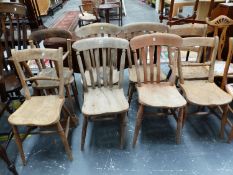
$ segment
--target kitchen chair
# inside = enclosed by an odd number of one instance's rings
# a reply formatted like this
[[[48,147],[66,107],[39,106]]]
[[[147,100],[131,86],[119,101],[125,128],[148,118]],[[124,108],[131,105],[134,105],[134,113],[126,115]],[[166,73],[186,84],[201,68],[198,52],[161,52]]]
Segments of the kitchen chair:
[[[60,119],[61,110],[65,107],[64,104],[65,99],[64,96],[64,88],[63,65],[63,48],[55,49],[42,49],[36,48],[34,49],[27,49],[19,51],[12,51],[12,59],[14,62],[15,66],[20,78],[24,91],[26,100],[24,102],[16,111],[9,116],[8,121],[12,126],[15,139],[22,160],[24,165],[26,165],[25,157],[22,145],[22,140],[19,135],[18,128],[20,126],[25,126],[31,128],[39,127],[40,128],[51,126],[55,127],[57,132],[61,138],[62,142],[64,146],[69,159],[72,160],[72,154],[67,139],[69,131],[70,120],[70,116],[66,116],[67,118],[65,125],[65,132],[61,124]],[[32,82],[37,83],[44,80],[49,81],[55,81],[59,83],[59,88],[58,95],[54,95],[51,91],[51,95],[43,96],[31,96],[28,84]],[[56,65],[56,76],[48,76],[48,74],[41,75],[41,74],[34,75],[32,71],[40,71],[39,67],[35,67],[31,70],[29,65],[26,70],[30,70],[29,73],[25,73],[24,68],[21,66],[23,62],[27,62],[26,66],[31,64],[31,63],[35,62],[35,59],[40,60],[46,59],[51,60],[54,65]],[[53,130],[45,131],[41,130],[42,133],[51,133]]]
[[[68,31],[67,30],[51,28],[52,29],[44,29],[32,32],[30,36],[29,37],[29,41],[31,48],[40,47],[43,41],[56,39],[58,43],[59,42],[66,42],[67,47],[66,51],[63,56],[62,60],[68,62],[68,67],[64,67],[63,69],[64,77],[64,83],[66,94],[69,100],[70,105],[69,106],[71,109],[73,117],[73,120],[77,120],[77,117],[75,117],[75,112],[72,101],[71,90],[71,88],[75,98],[76,99],[78,99],[78,92],[77,87],[75,82],[75,78],[73,70],[72,59],[72,51],[71,44],[72,34]],[[52,89],[58,88],[59,84],[58,82],[45,81],[41,81],[36,84],[34,82],[33,86],[34,90],[38,91],[40,95],[43,91],[48,91]],[[56,71],[54,66],[47,61],[41,60],[40,62],[36,59],[36,63],[40,70],[40,74],[43,75],[56,75]],[[45,67],[47,63],[51,67]],[[77,102],[78,104],[78,100],[76,100]]]
[[[126,113],[128,110],[129,106],[125,97],[122,86],[123,82],[123,76],[125,60],[126,50],[128,49],[129,45],[128,41],[123,39],[116,38],[110,37],[96,37],[80,40],[75,42],[72,46],[77,52],[77,57],[82,79],[84,88],[84,100],[82,108],[82,112],[84,116],[82,129],[81,150],[83,150],[85,141],[87,127],[89,119],[95,120],[101,119],[116,118],[116,117],[120,119],[120,147],[123,148],[124,144],[124,129],[126,124],[125,117]],[[113,73],[114,69],[113,65],[116,61],[118,57],[107,57],[108,49],[111,52],[116,51],[119,49],[123,50],[120,59],[120,63],[119,80],[117,84],[114,84],[113,77]],[[88,77],[84,71],[84,64],[88,72]],[[97,81],[95,81],[94,76],[95,75],[93,69],[97,70],[96,71],[96,75]],[[100,68],[100,62],[104,63],[101,70]],[[91,82],[91,86],[88,86],[87,79]],[[85,55],[83,60],[80,55],[82,53]],[[92,60],[94,59],[96,64],[94,66]],[[94,54],[94,58],[92,57]]]
[[[167,25],[162,24],[158,23],[148,22],[137,22],[139,23],[134,23],[126,25],[122,27],[122,31],[119,36],[128,40],[129,41],[134,37],[140,35],[154,33],[159,32],[163,33],[167,33],[168,28]],[[128,101],[130,105],[132,97],[134,91],[136,90],[135,85],[135,84],[137,81],[137,76],[136,71],[135,64],[131,55],[131,52],[133,51],[128,51],[128,59],[129,67],[128,72],[129,70],[129,80],[130,80],[128,92]],[[140,79],[143,83],[144,76],[143,75],[143,66],[141,62],[140,63],[139,67],[140,75]],[[161,80],[165,80],[166,79],[166,75],[162,72],[161,73]],[[154,64],[154,72],[155,76],[157,72],[156,65],[157,64]],[[149,80],[149,73],[150,67],[148,64],[147,67],[148,77],[147,77]],[[156,58],[155,61],[156,63]]]
[[[206,23],[214,28],[214,36],[218,36],[220,32],[219,44],[218,47],[217,60],[215,61],[214,76],[217,77],[223,77],[224,69],[226,63],[225,59],[222,58],[222,52],[225,44],[227,28],[228,30],[229,26],[233,25],[233,20],[226,16],[222,15],[221,15],[216,18],[210,21],[207,17],[206,22]],[[228,76],[232,78],[233,76],[233,65],[231,62],[228,72]]]
[[[105,3],[110,3],[119,5],[119,8],[110,10],[110,20],[118,20],[118,25],[121,26],[122,26],[123,22],[122,18],[123,16],[123,7],[122,0],[105,0]]]
[[[216,107],[221,106],[223,112],[221,117],[221,129],[220,134],[222,138],[224,134],[224,128],[227,119],[228,105],[232,100],[231,96],[225,92],[214,83],[214,65],[218,47],[218,36],[215,37],[189,37],[183,39],[183,44],[187,47],[205,47],[210,48],[210,55],[211,57],[209,63],[196,63],[195,66],[200,67],[209,67],[208,77],[206,80],[202,80],[192,79],[186,79],[183,75],[183,67],[193,66],[193,64],[183,64],[179,56],[178,62],[179,84],[188,103],[202,107]],[[204,111],[200,113],[202,114],[209,114]],[[196,114],[200,114],[198,110]]]
[[[76,30],[76,36],[82,39],[86,38],[99,37],[117,37],[118,35],[121,31],[121,27],[119,27],[119,26],[107,23],[96,23],[85,26],[84,26]],[[116,59],[116,64],[114,61],[113,66],[114,66],[113,73],[113,83],[116,84],[119,80],[119,74],[118,67],[120,66],[117,66],[119,60]],[[93,73],[95,83],[97,81],[96,68],[95,70],[96,64],[94,59],[94,55],[92,55]],[[118,51],[114,52],[113,50],[111,53],[109,49],[107,55],[109,57],[116,57],[119,55]],[[90,86],[91,86],[91,82],[90,78],[88,78],[89,73],[87,69],[85,72],[85,76],[87,77],[87,85]],[[101,72],[103,68],[101,64],[100,67]],[[92,51],[91,54],[93,53]]]
[[[79,27],[86,25],[91,23],[100,22],[100,18],[98,12],[98,11],[95,7],[94,3],[90,0],[91,1],[83,1],[81,5],[79,5],[79,7],[81,14],[79,16]]]
[[[138,94],[139,109],[138,109],[133,141],[133,148],[135,146],[141,125],[143,118],[144,108],[147,107],[162,108],[167,111],[171,111],[168,113],[174,116],[177,122],[176,139],[176,143],[179,144],[180,143],[180,139],[185,108],[186,102],[182,95],[180,94],[175,85],[175,77],[177,58],[177,53],[182,43],[182,38],[177,35],[164,33],[157,33],[153,34],[147,34],[135,37],[130,41],[130,46],[133,51],[136,70],[137,78],[137,84],[136,86]],[[172,47],[174,54],[170,54],[171,58],[170,59],[172,63],[172,73],[169,80],[165,82],[161,82],[161,46]],[[156,46],[157,48],[157,60],[156,64],[157,68],[157,74],[154,73],[154,51]],[[138,59],[142,62],[144,81],[141,81]],[[148,72],[147,66],[151,67]],[[179,113],[177,117],[176,111]],[[166,112],[165,115],[169,115]]]

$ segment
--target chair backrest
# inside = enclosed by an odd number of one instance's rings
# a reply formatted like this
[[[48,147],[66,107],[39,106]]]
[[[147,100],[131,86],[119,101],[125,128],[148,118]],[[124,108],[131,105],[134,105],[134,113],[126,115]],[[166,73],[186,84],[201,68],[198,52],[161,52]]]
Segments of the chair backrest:
[[[34,49],[16,50],[12,50],[12,60],[13,60],[20,79],[25,92],[26,99],[30,99],[31,97],[28,85],[28,82],[33,82],[37,84],[38,84],[38,81],[44,81],[42,80],[51,81],[58,81],[59,83],[59,96],[64,99],[64,87],[63,66],[63,62],[62,58],[63,54],[63,49],[61,48],[57,49],[33,48]],[[46,59],[52,61],[55,66],[56,70],[56,76],[52,75],[53,76],[49,76],[49,71],[46,77],[46,75],[40,75],[40,70],[32,65],[34,65],[35,60],[39,60],[37,59],[41,60]],[[27,69],[27,71],[23,70]]]
[[[93,1],[83,1],[81,5],[79,6],[80,10],[80,13],[81,11],[82,15],[85,15],[82,13],[87,12],[93,14],[97,13],[96,12],[95,9],[96,11],[95,7],[95,3],[94,5]]]
[[[230,25],[233,25],[233,20],[226,16],[222,15],[221,15],[216,18],[210,21],[209,18],[206,18],[206,23],[209,24],[209,25],[214,27],[214,36],[218,36],[219,35],[219,31],[221,31],[220,38],[219,37],[218,54],[217,59],[220,60],[222,59],[222,52],[225,44],[226,34],[227,30]]]
[[[181,47],[182,43],[182,39],[180,36],[172,34],[162,33],[156,33],[152,34],[147,34],[135,37],[130,41],[130,45],[133,51],[137,77],[137,81],[139,86],[141,86],[142,80],[141,82],[140,77],[139,64],[142,64],[143,68],[144,79],[144,83],[160,83],[161,67],[161,46],[165,46],[169,48],[173,48],[170,50],[174,52],[174,54],[170,54],[169,56],[174,58],[169,58],[172,62],[172,73],[170,77],[169,82],[173,86],[175,82],[176,66],[176,62],[178,54],[179,47]],[[155,58],[154,53],[156,47],[157,49],[157,60],[156,64],[157,70],[157,75],[158,76],[154,77],[154,59]],[[147,66],[151,67],[150,68],[150,80],[147,79]]]
[[[65,39],[66,41],[67,47],[68,61],[68,65],[71,70],[72,68],[72,52],[71,45],[72,33],[68,31],[63,29],[58,29],[52,28],[50,29],[45,29],[39,30],[32,32],[30,36],[29,37],[29,41],[31,48],[35,48],[35,47],[39,48],[42,41],[44,41],[48,39],[51,39],[56,38],[56,41],[58,38]],[[45,68],[45,63],[43,62],[38,62],[37,60],[37,63],[39,67],[40,68],[38,69]]]
[[[214,67],[218,46],[219,39],[216,35],[216,37],[191,37],[183,38],[183,42],[182,46],[185,47],[204,47],[210,50],[209,54],[208,62],[201,63],[197,63],[181,62],[180,54],[179,53],[178,64],[178,68],[180,83],[184,83],[184,79],[182,71],[182,67],[185,66],[196,66],[209,67],[209,71],[208,80],[209,82],[213,82],[214,80]],[[194,79],[195,79],[195,77],[191,78]]]
[[[84,87],[84,91],[87,92],[88,90],[87,86],[87,82],[84,71],[84,63],[86,68],[89,72],[92,88],[95,88],[96,84],[99,89],[102,85],[101,81],[103,82],[103,86],[112,88],[113,86],[113,75],[114,63],[116,63],[118,58],[116,54],[113,53],[115,53],[120,49],[122,50],[120,58],[120,66],[119,79],[118,84],[119,88],[122,88],[123,79],[123,75],[125,62],[126,49],[127,50],[129,46],[129,42],[127,40],[118,38],[108,37],[94,37],[96,38],[91,38],[80,40],[75,42],[72,46],[77,52],[77,56],[79,67],[81,74],[83,82]],[[96,69],[97,78],[97,82],[94,81],[93,69]],[[82,52],[84,56],[83,60],[80,56],[81,51]],[[100,66],[101,62],[103,66],[102,71],[100,71]],[[112,56],[112,52],[113,54],[115,56]],[[94,66],[93,62],[95,62]]]
[[[15,49],[15,48],[19,50],[27,48],[27,25],[26,14],[27,8],[23,4],[15,3],[0,3],[0,18],[2,31],[2,35],[1,42],[4,41],[2,44],[4,44],[4,50],[6,53],[6,58],[9,58],[11,55],[11,49]],[[8,69],[6,65],[8,63],[4,63],[6,71]]]
[[[221,88],[224,89],[227,83],[228,77],[228,71],[232,60],[233,54],[233,37],[230,37],[229,40],[229,45],[228,54],[226,62],[224,69],[224,72],[221,84]]]
[[[84,26],[82,27],[77,30],[76,31],[76,36],[80,37],[81,38],[86,38],[95,37],[106,36],[106,35],[110,37],[116,37],[121,31],[121,27],[118,26],[113,24],[105,23],[92,23],[94,24],[90,24],[86,26]]]

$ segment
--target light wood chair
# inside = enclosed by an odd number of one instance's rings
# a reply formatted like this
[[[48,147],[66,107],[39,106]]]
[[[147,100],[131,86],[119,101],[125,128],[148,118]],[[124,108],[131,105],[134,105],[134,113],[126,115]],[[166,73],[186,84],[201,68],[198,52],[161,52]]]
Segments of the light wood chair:
[[[129,42],[133,37],[145,34],[155,33],[158,32],[163,33],[167,33],[168,29],[167,25],[161,24],[162,23],[146,22],[137,22],[139,23],[134,23],[126,25],[125,24],[122,28],[122,32],[119,35],[119,36],[128,40]],[[128,58],[129,70],[128,68],[129,74],[129,80],[130,80],[128,92],[128,101],[130,105],[133,93],[136,89],[135,86],[136,81],[137,83],[137,78],[135,64],[133,60],[131,52],[133,51],[128,50]],[[144,76],[143,75],[143,66],[141,62],[140,61],[139,69],[141,78],[140,76],[140,78],[143,83]],[[162,72],[161,73],[161,79],[164,80],[166,79],[166,75]],[[155,76],[157,72],[156,65],[157,64],[154,64],[154,72]],[[148,76],[147,78],[149,79],[149,72],[150,68],[148,64],[147,68]],[[156,63],[156,58],[155,61]]]
[[[162,108],[168,111],[173,111],[171,112],[175,118],[177,122],[176,139],[176,144],[180,143],[180,139],[181,133],[184,114],[184,109],[186,105],[186,102],[182,95],[180,94],[175,85],[175,77],[176,68],[177,52],[182,43],[182,38],[177,35],[163,33],[157,33],[153,34],[147,34],[135,37],[130,41],[130,45],[133,51],[136,70],[137,76],[137,87],[139,107],[137,114],[137,118],[135,126],[134,136],[133,141],[133,147],[135,146],[141,125],[143,118],[144,107]],[[161,46],[172,47],[174,52],[173,57],[169,59],[172,61],[172,74],[167,82],[161,82],[161,61],[160,57],[161,53]],[[154,73],[154,54],[155,46],[157,46],[157,74]],[[143,69],[144,81],[141,81],[139,68],[138,59],[140,59],[142,63]],[[147,66],[150,66],[150,71],[147,71]],[[178,111],[178,117],[176,111]],[[166,115],[169,113],[164,113]]]
[[[214,65],[218,47],[218,36],[215,37],[194,37],[184,38],[183,41],[187,47],[197,47],[195,46],[211,48],[210,54],[211,56],[210,62],[206,63],[196,63],[195,66],[204,68],[209,67],[208,78],[205,80],[198,80],[194,79],[190,80],[183,77],[183,67],[190,66],[194,66],[189,64],[183,64],[179,56],[178,62],[179,84],[188,103],[202,107],[216,107],[221,106],[223,112],[221,118],[221,129],[220,134],[222,138],[224,134],[224,129],[226,118],[227,120],[228,105],[232,100],[231,96],[225,92],[214,83]],[[199,111],[194,114],[208,114],[208,112]]]
[[[214,74],[215,77],[223,77],[224,69],[226,63],[225,59],[222,58],[222,54],[226,39],[226,34],[227,30],[230,25],[233,25],[233,20],[226,16],[222,15],[221,15],[216,18],[210,21],[207,17],[206,22],[206,23],[214,28],[214,36],[218,36],[220,32],[219,44],[218,47],[217,59],[215,63]],[[228,71],[228,75],[229,77],[233,77],[233,64],[231,63]]]
[[[63,61],[68,63],[68,67],[64,67],[63,69],[64,77],[64,83],[66,95],[68,97],[70,105],[69,106],[71,109],[72,115],[73,120],[76,120],[76,124],[78,122],[78,118],[76,117],[74,107],[72,101],[71,90],[71,88],[79,108],[77,84],[75,82],[75,76],[73,70],[72,57],[72,53],[71,42],[72,36],[71,32],[67,31],[68,30],[58,29],[53,28],[51,29],[44,29],[33,32],[31,34],[29,37],[29,41],[31,48],[39,47],[43,47],[42,44],[45,40],[52,40],[56,39],[59,42],[66,42],[67,47],[67,51],[64,54],[62,59]],[[48,91],[59,87],[59,83],[58,82],[54,82],[48,81],[44,80],[46,81],[39,81],[36,85],[34,82],[33,87],[33,88],[39,92],[39,94],[44,93],[44,91]],[[56,76],[56,72],[55,67],[47,62],[42,62],[45,60],[41,60],[41,62],[37,61],[36,62],[37,65],[40,70],[40,74],[44,76],[46,75],[51,76]],[[46,63],[50,65],[50,68],[46,67]]]
[[[77,30],[76,31],[76,36],[82,39],[96,37],[117,37],[118,35],[121,31],[121,27],[118,26],[113,24],[105,23],[96,23],[92,24],[85,26],[82,27]],[[113,75],[113,82],[114,84],[118,83],[119,79],[119,73],[118,68],[120,67],[116,65],[118,65],[118,62],[117,62],[112,66],[114,66]],[[97,81],[96,69],[94,68],[96,65],[95,60],[92,60],[93,68],[93,74],[95,82]],[[87,77],[87,85],[90,86],[91,86],[91,82],[90,78],[88,78],[89,73],[87,69],[85,72],[85,76]],[[109,52],[107,53],[108,57],[115,57],[120,53],[116,52]],[[102,65],[99,66],[102,66],[100,67],[101,71],[103,69]],[[93,58],[94,58],[93,54],[92,57]],[[103,83],[102,81],[101,83]]]
[[[84,100],[82,108],[82,112],[84,116],[82,129],[81,150],[83,150],[85,141],[87,127],[89,119],[106,119],[110,117],[119,118],[120,120],[120,142],[121,148],[123,148],[124,142],[124,129],[126,124],[125,119],[126,112],[128,111],[129,106],[125,97],[122,86],[123,80],[123,75],[125,60],[125,55],[128,48],[129,44],[127,40],[117,38],[109,37],[97,37],[95,38],[91,38],[80,40],[75,42],[72,46],[77,52],[77,57],[80,70],[82,78],[84,89]],[[113,52],[117,52],[118,48],[122,50],[122,53],[120,59],[120,63],[119,80],[117,84],[114,84],[113,77],[113,73],[114,69],[113,64],[117,61],[117,57],[108,57],[107,55],[108,51]],[[88,78],[84,71],[84,63],[89,74]],[[94,69],[96,70],[97,80],[95,82],[94,76]],[[90,79],[91,87],[89,87],[87,83],[87,79]],[[100,62],[104,63],[102,69],[100,69]],[[83,61],[80,55],[82,52],[84,55]],[[95,64],[93,67],[93,59],[95,59]],[[95,57],[93,58],[93,54]]]
[[[184,66],[182,70],[183,72],[183,77],[190,79],[194,78],[197,79],[206,79],[208,76],[208,70],[203,67],[200,67],[194,65],[197,63],[203,62],[202,58],[205,60],[209,60],[208,55],[204,54],[204,49],[205,48],[196,46],[194,47],[187,47],[185,41],[180,49],[181,53],[181,59],[184,64],[190,64],[190,66],[193,62],[194,66],[185,67]],[[207,24],[189,23],[190,24],[174,25],[170,26],[168,29],[168,33],[175,34],[181,36],[182,38],[191,37],[206,37],[207,33]],[[178,76],[178,71],[177,73],[177,78]]]
[[[63,107],[64,109],[64,88],[63,65],[63,59],[62,61],[63,53],[62,48],[56,49],[35,49],[27,49],[19,51],[12,51],[12,60],[13,60],[21,81],[24,90],[26,101],[12,114],[11,114],[8,120],[12,127],[16,143],[18,148],[24,165],[26,164],[25,156],[22,145],[22,139],[20,138],[17,126],[37,127],[41,128],[51,126],[51,125],[55,127],[57,132],[60,136],[63,144],[64,144],[66,152],[70,160],[72,160],[72,154],[67,140],[69,129],[70,120],[68,115],[67,123],[65,125],[65,132],[60,122],[60,114]],[[20,67],[23,62],[27,62],[27,65],[35,61],[35,59],[40,60],[45,58],[51,60],[56,66],[57,70],[56,75],[58,76],[54,77],[55,76],[50,77],[46,75],[42,75],[38,74],[34,76],[29,66],[26,68],[30,74],[27,73],[25,74],[24,68]],[[31,96],[29,88],[27,83],[33,82],[37,83],[44,80],[49,81],[55,81],[59,82],[59,91],[58,95],[38,96]],[[50,133],[53,131],[40,131],[46,133]],[[30,130],[29,129],[26,135],[28,135]],[[40,71],[37,67],[36,70]],[[32,70],[35,71],[35,68]]]

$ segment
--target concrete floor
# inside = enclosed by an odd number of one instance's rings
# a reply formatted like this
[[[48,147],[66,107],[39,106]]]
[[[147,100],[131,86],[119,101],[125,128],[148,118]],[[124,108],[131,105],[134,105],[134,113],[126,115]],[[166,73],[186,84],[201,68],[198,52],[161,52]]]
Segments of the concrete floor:
[[[152,118],[146,118],[143,122],[136,147],[132,149],[132,143],[137,107],[137,93],[134,94],[128,114],[128,122],[126,128],[126,143],[124,149],[119,149],[119,124],[117,121],[99,122],[91,123],[88,127],[85,147],[85,151],[80,151],[80,144],[82,121],[83,116],[78,109],[77,114],[80,118],[80,124],[74,129],[70,135],[70,142],[74,159],[72,162],[68,160],[61,141],[57,135],[37,135],[28,137],[23,144],[24,150],[26,155],[27,165],[23,166],[14,141],[13,139],[7,151],[11,160],[13,160],[20,175],[75,175],[79,174],[84,175],[122,175],[126,174],[131,175],[151,174],[168,175],[197,175],[201,174],[210,175],[232,175],[233,171],[232,162],[233,144],[226,144],[226,138],[222,140],[218,138],[220,126],[220,121],[215,117],[211,115],[202,117],[189,115],[184,127],[180,146],[175,144],[175,135],[176,123],[172,117]],[[158,21],[158,15],[156,15],[154,9],[145,4],[140,1],[134,0],[125,0],[127,12],[127,16],[124,19],[124,24],[131,22],[142,21]],[[62,9],[56,12],[54,16],[47,18],[45,24],[49,26],[66,10],[76,10],[80,1],[74,0],[69,0]],[[79,75],[76,75],[76,81],[78,85],[80,105],[82,103],[82,89]],[[0,159],[0,175],[10,175],[5,165]],[[128,75],[126,69],[124,83],[124,90],[126,95],[128,85]],[[1,130],[9,128],[8,125],[2,125],[6,117],[1,119]],[[229,128],[227,128],[225,133],[229,133]]]

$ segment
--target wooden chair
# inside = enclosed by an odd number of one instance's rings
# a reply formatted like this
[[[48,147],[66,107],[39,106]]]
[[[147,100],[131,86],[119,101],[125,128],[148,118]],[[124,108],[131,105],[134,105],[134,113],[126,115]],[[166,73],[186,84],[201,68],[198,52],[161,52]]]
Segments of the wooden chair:
[[[233,20],[226,16],[222,15],[221,15],[216,18],[210,21],[208,18],[206,20],[207,24],[213,27],[214,27],[214,36],[218,36],[220,32],[219,44],[218,47],[217,59],[215,63],[214,74],[215,77],[223,77],[224,69],[226,62],[222,57],[222,53],[225,43],[226,38],[226,34],[227,30],[230,25],[233,25]],[[229,77],[233,77],[233,64],[230,64],[229,70],[228,71],[228,75]]]
[[[194,79],[190,80],[183,77],[183,67],[187,66],[191,66],[188,64],[182,64],[181,60],[179,56],[178,63],[179,81],[179,85],[181,88],[186,99],[189,103],[190,104],[196,105],[202,107],[216,107],[221,106],[223,111],[221,118],[221,137],[223,137],[224,133],[224,128],[227,117],[228,108],[228,104],[232,101],[232,97],[228,94],[225,92],[214,83],[214,65],[218,47],[218,38],[217,36],[215,37],[194,37],[184,38],[183,41],[187,47],[196,47],[196,46],[212,48],[211,49],[210,53],[211,57],[210,62],[206,63],[196,63],[195,67],[196,66],[201,67],[209,67],[208,78],[205,80],[196,80]],[[205,112],[206,111],[200,113],[199,111],[195,114],[209,114]]]
[[[186,105],[186,102],[175,86],[175,75],[176,69],[177,51],[182,43],[182,38],[176,35],[170,34],[154,33],[156,34],[147,34],[135,37],[130,41],[130,45],[133,51],[137,76],[137,87],[139,107],[137,114],[137,118],[135,126],[134,136],[133,141],[133,147],[135,146],[141,125],[143,118],[144,107],[162,108],[168,111],[172,111],[174,116],[177,121],[176,140],[176,144],[180,143],[180,139],[183,120],[184,114],[184,109]],[[161,53],[161,46],[173,47],[174,55],[171,59],[173,64],[172,69],[172,74],[170,78],[167,82],[161,82],[161,61],[160,57]],[[155,46],[157,46],[157,74],[154,73],[154,54]],[[136,60],[141,60],[143,68],[144,81],[141,81],[138,61]],[[150,71],[147,71],[147,66],[150,66]],[[178,115],[177,117],[176,110],[178,110]],[[141,54],[137,54],[138,51]]]
[[[126,25],[122,27],[122,31],[120,35],[120,37],[127,39],[129,42],[133,37],[145,34],[156,33],[156,32],[167,33],[168,29],[167,25],[162,24],[158,23],[148,22],[137,22],[139,23],[134,23]],[[137,76],[136,71],[135,64],[131,55],[131,52],[128,52],[129,74],[129,80],[130,80],[128,92],[128,101],[130,105],[133,93],[136,89],[135,88],[135,84],[137,81]],[[140,79],[143,83],[144,76],[143,75],[143,66],[141,62],[140,63],[139,67],[140,75]],[[164,80],[166,79],[166,75],[162,72],[161,73],[161,79]],[[156,65],[157,64],[154,64],[154,72],[155,76],[157,72]],[[148,73],[150,69],[149,65],[148,64],[147,69]],[[149,79],[149,73],[147,78]]]
[[[203,62],[203,60],[208,61],[209,61],[209,55],[205,54],[204,53],[204,47],[197,47],[199,46],[192,47],[188,47],[187,48],[186,43],[183,43],[181,49],[180,47],[181,53],[181,59],[184,64],[188,64],[191,66],[187,67],[183,67],[182,72],[183,70],[183,77],[190,79],[194,78],[197,79],[206,79],[208,76],[208,70],[204,67],[199,67],[194,65],[197,63]],[[182,38],[191,37],[206,37],[207,33],[207,25],[205,24],[196,24],[198,23],[193,24],[189,23],[191,24],[176,25],[170,26],[168,30],[168,33],[170,33],[178,35],[182,37]],[[178,76],[178,71],[177,73],[177,78]],[[193,64],[193,66],[190,65]]]
[[[117,38],[109,37],[97,37],[95,38],[91,38],[80,40],[75,42],[72,47],[77,51],[77,57],[82,78],[84,89],[84,100],[82,108],[82,112],[84,116],[82,129],[81,150],[83,150],[85,141],[87,125],[89,119],[106,119],[110,117],[118,117],[120,120],[120,145],[123,149],[124,141],[124,128],[126,124],[125,121],[125,115],[128,110],[129,106],[126,99],[122,88],[125,59],[126,50],[128,49],[129,44],[127,40]],[[113,64],[117,61],[117,57],[107,57],[108,49],[111,52],[116,52],[118,48],[123,50],[120,59],[120,66],[119,79],[118,83],[114,85],[113,76],[113,70],[114,72]],[[84,63],[89,73],[88,77],[91,81],[91,87],[88,86],[87,81],[87,77],[84,71]],[[97,79],[97,83],[94,79],[94,74],[93,68],[96,69]],[[84,59],[82,60],[80,56],[80,52],[84,52]],[[100,70],[100,62],[104,63],[103,64],[103,68]],[[93,66],[93,59],[95,59],[96,65]],[[93,58],[93,54],[95,57]]]
[[[82,27],[77,30],[76,31],[76,36],[82,39],[94,37],[106,37],[104,36],[111,37],[117,37],[118,35],[121,31],[121,27],[119,27],[119,26],[107,23],[95,23],[93,24],[92,24],[85,26]],[[119,79],[118,63],[117,62],[112,66],[114,66],[113,75],[113,82],[114,84],[118,83]],[[95,68],[96,65],[95,60],[92,60],[93,67],[94,81],[97,82],[97,76],[96,74],[97,72]],[[87,78],[87,85],[90,86],[91,86],[91,81],[89,77],[89,73],[87,69],[85,72],[85,74]],[[118,56],[118,52],[111,52],[113,53],[108,52],[108,57],[113,57]],[[100,68],[101,72],[103,68],[102,65],[99,66],[101,66]],[[94,58],[93,55],[92,58]],[[101,64],[103,63],[99,63]],[[101,83],[103,83],[102,81]]]
[[[20,138],[17,126],[37,127],[41,128],[51,126],[51,125],[55,127],[57,132],[60,136],[63,144],[64,144],[66,152],[70,160],[72,160],[72,155],[67,139],[69,131],[69,126],[70,122],[69,115],[67,120],[65,132],[60,122],[60,114],[63,107],[64,109],[64,87],[63,66],[63,62],[62,58],[63,56],[63,52],[62,48],[56,49],[42,49],[37,48],[33,49],[27,49],[19,51],[12,51],[12,60],[13,60],[21,81],[24,90],[26,101],[7,119],[12,126],[16,143],[18,148],[24,165],[26,164],[25,156],[23,150],[22,143],[22,139]],[[56,77],[52,76],[52,77],[45,75],[38,74],[34,76],[33,75],[32,71],[30,71],[30,74],[25,74],[24,68],[21,67],[23,62],[27,62],[27,65],[35,61],[35,59],[40,60],[47,59],[51,60],[56,67]],[[58,95],[38,96],[31,96],[29,90],[28,83],[33,82],[37,83],[44,80],[49,81],[55,81],[59,82],[59,90]],[[40,71],[39,67],[32,69],[34,72],[35,70]],[[40,131],[46,133],[50,133],[53,131]],[[31,70],[28,65],[27,70]]]
[[[100,17],[99,17],[97,9],[95,7],[94,3],[91,1],[83,1],[81,5],[79,7],[81,14],[79,16],[79,27],[86,25],[91,23],[100,22]]]
[[[77,87],[75,82],[75,78],[73,70],[72,59],[72,52],[71,43],[72,35],[69,31],[61,29],[57,29],[53,28],[55,29],[44,29],[33,32],[32,33],[29,37],[29,41],[31,48],[35,48],[35,47],[39,48],[42,43],[42,41],[56,39],[58,43],[60,39],[61,43],[65,41],[67,45],[67,50],[64,54],[62,60],[68,62],[68,67],[64,67],[63,71],[64,75],[64,84],[66,92],[66,94],[69,100],[72,113],[74,121],[75,120],[79,119],[76,117],[72,101],[71,90],[72,89],[75,98],[78,103],[78,92]],[[41,81],[37,84],[33,84],[33,88],[41,93],[45,90],[50,90],[56,88],[58,88],[59,84],[58,82],[45,81]],[[46,68],[46,63],[37,61],[36,63],[41,71],[40,73],[44,75],[48,74],[49,72],[49,75],[56,75],[56,71],[54,67],[50,64],[50,68]],[[78,105],[79,107],[79,102]]]
[[[105,0],[105,3],[110,3],[119,5],[119,8],[115,10],[110,10],[110,20],[118,20],[118,25],[121,26],[122,26],[123,22],[122,18],[123,16],[123,7],[122,0]]]

